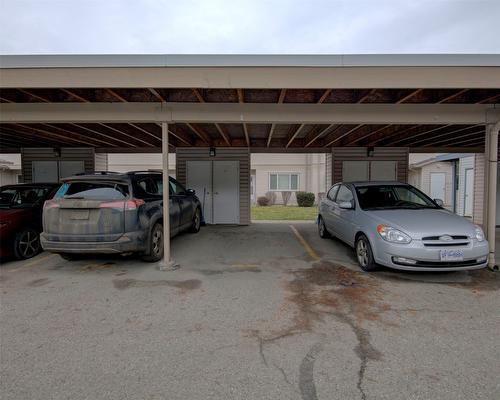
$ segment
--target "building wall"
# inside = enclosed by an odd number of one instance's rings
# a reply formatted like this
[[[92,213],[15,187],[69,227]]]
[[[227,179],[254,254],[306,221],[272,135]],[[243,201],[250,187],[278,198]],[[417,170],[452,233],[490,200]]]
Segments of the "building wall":
[[[431,196],[431,173],[445,173],[445,198],[443,199],[445,208],[453,211],[453,170],[452,163],[448,162],[435,162],[430,164],[426,165],[421,168],[421,184],[420,189],[429,196]]]
[[[458,176],[459,174],[457,197],[457,208],[456,213],[462,216],[464,215],[465,201],[465,176],[466,170],[470,168],[474,169],[475,159],[474,153],[469,156],[460,158],[458,169],[459,167]]]
[[[216,157],[209,157],[209,148],[177,148],[176,168],[177,178],[184,186],[186,183],[186,162],[189,160],[200,160],[211,161],[228,160],[239,161],[239,175],[240,225],[249,225],[251,220],[250,213],[250,156],[248,148],[216,148]]]
[[[484,206],[485,198],[485,158],[484,153],[479,153],[475,155],[474,166],[474,203],[473,221],[477,224],[482,225],[484,216],[483,215]]]
[[[162,170],[162,154],[158,153],[145,153],[138,154],[116,153],[110,153],[108,156],[108,168],[110,171],[121,172],[126,172],[136,170],[148,170],[153,169]],[[169,167],[170,175],[175,174],[176,157],[176,153],[169,153]]]
[[[256,194],[255,199],[261,196],[265,196],[270,189],[270,174],[277,172],[295,173],[299,175],[298,191],[306,191],[314,193],[316,199],[326,192],[326,171],[325,166],[326,159],[325,154],[251,154],[251,158],[252,174],[255,170],[255,180]],[[281,189],[276,192],[276,204],[282,204],[282,200]],[[293,192],[289,202],[290,205],[297,205],[295,192]]]
[[[334,183],[343,181],[343,161],[393,161],[397,162],[397,180],[401,182],[407,182],[408,178],[409,162],[409,149],[405,147],[374,147],[372,156],[368,157],[368,148],[364,147],[344,147],[340,148],[332,147],[332,175]]]
[[[0,154],[0,186],[14,184],[22,182],[22,179],[17,180],[21,173],[21,154]]]
[[[95,155],[94,148],[60,148],[60,156],[57,156],[53,148],[22,148],[21,153],[22,170],[23,180],[26,183],[31,183],[33,178],[32,173],[33,175],[32,165],[33,161],[83,161],[85,172],[91,173],[91,172],[95,171]]]

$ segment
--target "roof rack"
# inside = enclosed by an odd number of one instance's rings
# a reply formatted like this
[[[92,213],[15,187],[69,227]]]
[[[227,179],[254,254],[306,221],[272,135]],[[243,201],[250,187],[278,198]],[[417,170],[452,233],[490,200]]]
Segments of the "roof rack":
[[[73,176],[93,175],[105,175],[116,174],[120,174],[122,173],[111,171],[95,171],[91,172],[83,172],[77,173]]]
[[[131,171],[127,172],[128,175],[143,174],[152,174],[156,173],[157,174],[161,174],[163,173],[162,170],[154,169],[148,169],[150,170],[145,170]]]

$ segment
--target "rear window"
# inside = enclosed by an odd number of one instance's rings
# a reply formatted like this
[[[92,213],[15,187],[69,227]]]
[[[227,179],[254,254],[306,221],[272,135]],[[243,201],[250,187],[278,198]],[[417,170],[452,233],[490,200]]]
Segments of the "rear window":
[[[84,182],[68,182],[63,184],[56,194],[54,198],[78,198],[96,200],[117,200],[126,198],[129,193],[128,185],[118,183]]]

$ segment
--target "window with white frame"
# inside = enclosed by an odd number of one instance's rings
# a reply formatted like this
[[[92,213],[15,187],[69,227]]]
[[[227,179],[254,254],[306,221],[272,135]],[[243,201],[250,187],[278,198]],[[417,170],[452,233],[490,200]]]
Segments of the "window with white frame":
[[[294,191],[298,190],[299,180],[299,175],[296,173],[271,173],[269,176],[269,189],[272,191]]]

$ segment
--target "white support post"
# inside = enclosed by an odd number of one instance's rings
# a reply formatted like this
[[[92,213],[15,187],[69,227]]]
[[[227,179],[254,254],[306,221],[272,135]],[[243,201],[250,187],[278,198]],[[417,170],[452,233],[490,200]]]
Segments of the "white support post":
[[[489,242],[489,250],[488,267],[493,270],[498,271],[498,265],[496,265],[495,256],[496,224],[496,206],[497,184],[498,149],[498,139],[500,127],[500,121],[495,124],[487,126],[486,135],[487,135],[486,146],[487,170],[486,169],[487,179],[487,214],[487,220],[483,222],[487,230],[486,234]]]
[[[168,123],[162,121],[161,125],[162,129],[162,166],[163,172],[162,176],[163,192],[163,239],[164,257],[159,266],[159,270],[171,270],[176,269],[177,265],[172,261],[170,253],[170,220],[169,215],[170,215],[169,174],[169,167],[168,158],[169,154],[168,131]]]

